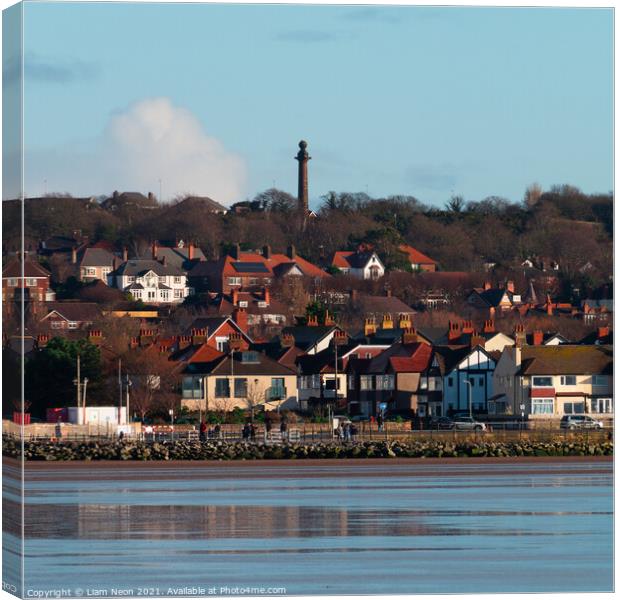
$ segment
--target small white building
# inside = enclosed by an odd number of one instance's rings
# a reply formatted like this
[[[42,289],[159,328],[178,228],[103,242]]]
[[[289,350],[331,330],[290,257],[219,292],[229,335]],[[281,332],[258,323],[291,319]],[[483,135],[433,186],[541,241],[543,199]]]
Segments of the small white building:
[[[119,419],[119,407],[111,406],[97,406],[82,408],[84,407],[72,407],[67,408],[67,419],[69,423],[76,424],[85,424],[103,426],[123,425],[127,424],[127,414],[126,407],[120,407],[120,422]]]
[[[130,293],[134,299],[153,304],[172,304],[181,303],[192,292],[187,283],[187,275],[179,268],[171,265],[167,265],[165,259],[161,262],[148,259],[134,259],[125,262],[107,276],[109,285]]]

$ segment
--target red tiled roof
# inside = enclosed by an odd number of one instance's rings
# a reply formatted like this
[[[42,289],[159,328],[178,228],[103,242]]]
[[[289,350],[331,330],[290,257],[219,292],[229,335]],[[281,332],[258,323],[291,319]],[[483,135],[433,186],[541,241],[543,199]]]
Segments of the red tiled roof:
[[[206,343],[203,343],[201,347],[196,350],[189,360],[188,363],[203,362],[210,362],[215,360],[225,355]]]
[[[329,274],[313,264],[298,255],[292,259],[288,256],[284,254],[272,254],[269,260],[259,253],[241,253],[237,259],[227,255],[224,260],[223,275],[228,276],[232,276],[249,275],[247,276],[266,275],[273,276],[275,268],[284,263],[295,263],[304,275],[312,277],[329,277]],[[237,269],[243,263],[262,263],[269,273],[258,273],[254,271],[250,271],[246,273]],[[233,262],[237,264],[237,268],[232,267]]]
[[[24,277],[31,278],[39,278],[50,277],[50,273],[34,260],[26,259],[23,264],[24,273]],[[14,278],[22,278],[21,267],[21,262],[16,258],[8,263],[4,269],[2,276],[5,278],[9,277]]]
[[[356,253],[352,251],[335,251],[331,264],[338,268],[350,268],[351,265],[347,259]]]
[[[411,246],[402,243],[399,247],[400,250],[408,255],[409,261],[413,264],[437,264],[437,262],[419,251]]]
[[[395,372],[422,372],[428,367],[432,354],[432,348],[426,344],[419,344],[411,356],[407,357],[393,356],[389,358],[390,365]]]

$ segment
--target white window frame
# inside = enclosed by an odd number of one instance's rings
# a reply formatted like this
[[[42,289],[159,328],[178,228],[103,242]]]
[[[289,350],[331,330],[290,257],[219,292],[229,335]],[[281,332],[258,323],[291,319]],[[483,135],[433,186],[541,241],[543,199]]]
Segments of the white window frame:
[[[531,398],[531,413],[536,414],[553,415],[554,411],[554,402],[553,398]]]
[[[577,384],[576,376],[574,375],[562,375],[560,378],[561,385],[564,386],[576,386]],[[568,382],[568,378],[572,378],[572,382]]]
[[[532,387],[543,388],[552,388],[554,387],[553,380],[553,376],[532,376]],[[540,379],[550,380],[550,384],[546,384],[536,383],[536,380],[542,380]]]

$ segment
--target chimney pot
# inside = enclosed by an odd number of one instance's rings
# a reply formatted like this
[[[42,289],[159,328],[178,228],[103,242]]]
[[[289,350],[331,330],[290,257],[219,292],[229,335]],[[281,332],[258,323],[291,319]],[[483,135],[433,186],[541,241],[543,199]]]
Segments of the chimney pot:
[[[263,257],[268,260],[271,259],[271,249],[270,245],[265,245],[263,248]]]
[[[287,248],[287,255],[290,260],[295,260],[297,256],[295,246],[291,244]]]

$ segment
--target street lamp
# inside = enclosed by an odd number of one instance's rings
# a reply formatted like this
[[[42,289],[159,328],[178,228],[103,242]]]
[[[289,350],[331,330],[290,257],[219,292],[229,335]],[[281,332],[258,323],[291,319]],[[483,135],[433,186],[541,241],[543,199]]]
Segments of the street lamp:
[[[472,411],[472,382],[465,378],[465,382],[468,386],[468,400],[469,414],[470,418],[473,418]]]

